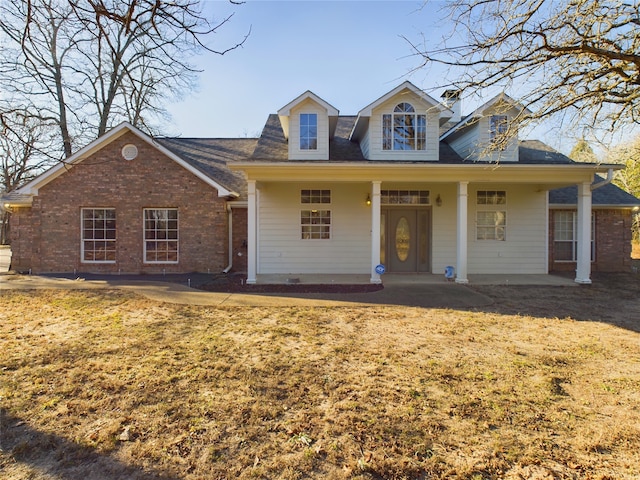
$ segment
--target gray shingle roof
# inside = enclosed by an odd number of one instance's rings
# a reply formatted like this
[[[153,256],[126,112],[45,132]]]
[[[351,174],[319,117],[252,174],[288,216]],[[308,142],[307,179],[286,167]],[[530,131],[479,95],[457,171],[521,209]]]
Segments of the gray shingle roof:
[[[519,142],[519,163],[524,164],[569,164],[576,163],[568,157],[545,144],[537,140],[527,140]]]
[[[232,172],[228,167],[229,163],[252,160],[257,161],[288,162],[288,146],[278,116],[272,113],[268,118],[260,137],[256,139],[161,138],[155,140],[222,185],[240,194],[241,198],[246,198],[246,178],[241,172]],[[364,157],[358,143],[348,140],[357,116],[339,116],[335,134],[330,141],[330,162],[369,162]],[[519,164],[577,164],[568,157],[537,140],[520,141],[519,154]],[[627,193],[613,184],[608,184],[593,191],[593,205],[617,205],[631,206],[640,205],[640,200]],[[550,203],[558,205],[577,205],[577,186],[572,186],[550,191]],[[466,162],[445,142],[440,142],[440,158],[439,163],[458,164]]]
[[[283,162],[288,161],[288,146],[278,116],[272,113],[268,119],[251,159],[258,161],[272,161]],[[329,143],[329,162],[347,162],[351,161],[368,162],[364,157],[359,144],[350,140],[349,138],[357,117],[353,116],[339,116],[334,136]],[[440,142],[440,163],[462,163],[463,159],[448,145]]]
[[[246,178],[241,172],[233,172],[228,168],[228,164],[244,160],[250,157],[257,143],[257,139],[253,138],[246,139],[242,138],[236,139],[179,138],[155,138],[157,142],[186,161],[195,168],[201,171],[223,186],[240,194],[242,198],[246,197]]]
[[[640,200],[613,184],[609,183],[592,191],[592,206],[640,206]],[[571,186],[563,188],[549,191],[549,203],[553,205],[577,205],[577,186]],[[603,178],[597,177],[596,182],[601,182]]]

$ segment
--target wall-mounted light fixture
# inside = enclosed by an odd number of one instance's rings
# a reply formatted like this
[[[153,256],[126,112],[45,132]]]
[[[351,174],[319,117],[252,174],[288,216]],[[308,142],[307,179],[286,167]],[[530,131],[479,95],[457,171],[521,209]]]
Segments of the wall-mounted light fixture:
[[[369,194],[368,193],[365,201],[366,205],[370,206],[371,204],[371,199]]]
[[[436,198],[435,202],[438,207],[442,206],[442,200],[440,194],[438,194]]]

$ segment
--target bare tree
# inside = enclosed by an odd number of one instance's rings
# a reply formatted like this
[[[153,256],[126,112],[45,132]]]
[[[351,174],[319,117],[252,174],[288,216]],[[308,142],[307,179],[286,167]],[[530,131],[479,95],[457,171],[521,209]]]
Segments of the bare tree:
[[[25,111],[0,113],[0,193],[11,191],[23,183],[32,179],[54,161],[46,152],[50,147],[53,140],[53,129],[49,126],[42,123],[40,118],[35,118]],[[8,244],[9,234],[9,212],[1,208],[0,217],[0,244]]]
[[[451,0],[443,8],[451,25],[450,32],[438,47],[410,42],[416,54],[421,57],[423,67],[433,62],[448,67],[451,78],[441,86],[471,94],[493,87],[507,90],[525,107],[519,120],[525,124],[559,114],[576,125],[581,124],[610,129],[640,124],[640,0]]]
[[[229,21],[230,16],[212,24],[202,12],[200,1],[184,0],[161,2],[154,0],[67,0],[19,0],[0,3],[0,38],[7,47],[0,50],[0,88],[4,93],[2,109],[26,109],[46,122],[55,122],[59,129],[62,157],[70,157],[76,145],[95,138],[120,121],[128,120],[149,130],[153,128],[153,117],[162,117],[164,100],[191,88],[196,71],[188,60],[201,50],[223,54],[241,45],[247,37],[225,49],[215,50],[209,44],[210,35]]]

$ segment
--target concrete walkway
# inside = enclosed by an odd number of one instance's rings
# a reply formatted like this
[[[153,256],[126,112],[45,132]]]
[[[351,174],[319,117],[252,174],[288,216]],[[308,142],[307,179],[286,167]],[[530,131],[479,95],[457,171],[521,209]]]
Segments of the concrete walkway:
[[[445,281],[443,276],[433,275],[384,276],[384,288],[378,291],[361,293],[272,293],[225,293],[201,291],[190,287],[206,282],[212,276],[201,274],[167,276],[160,282],[157,277],[143,276],[87,276],[76,278],[0,273],[0,293],[5,290],[62,289],[75,290],[116,288],[134,292],[153,300],[171,303],[206,306],[348,306],[375,305],[395,305],[428,308],[469,308],[486,306],[492,304],[491,298],[474,291],[472,287]],[[513,275],[470,278],[471,282],[504,286],[515,285],[552,285],[575,286],[576,284],[567,278],[544,275],[539,276]],[[302,279],[308,284],[311,279]]]

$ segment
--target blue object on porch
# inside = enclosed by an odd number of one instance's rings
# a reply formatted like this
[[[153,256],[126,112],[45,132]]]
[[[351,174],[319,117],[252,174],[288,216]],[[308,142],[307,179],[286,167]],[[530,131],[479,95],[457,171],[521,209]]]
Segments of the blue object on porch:
[[[447,280],[453,280],[455,276],[455,268],[452,266],[446,266],[445,269],[445,276]]]
[[[375,267],[375,272],[380,275],[385,273],[386,270],[384,265],[380,264]]]

